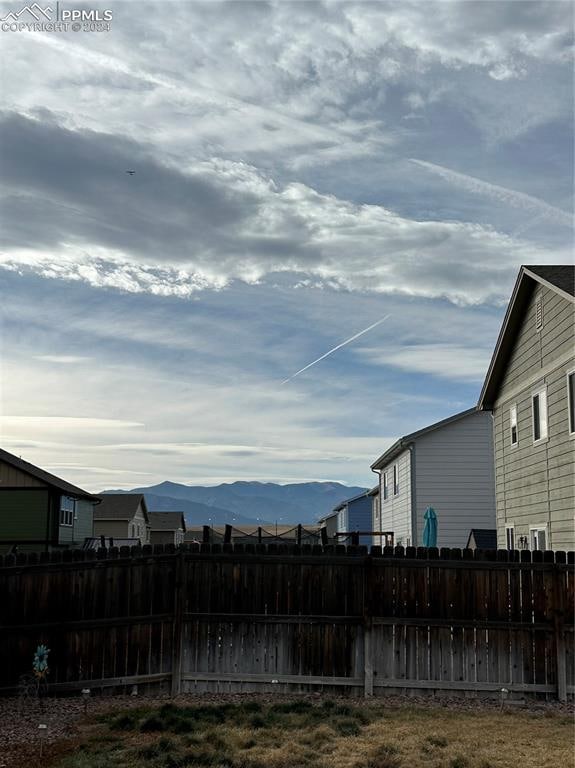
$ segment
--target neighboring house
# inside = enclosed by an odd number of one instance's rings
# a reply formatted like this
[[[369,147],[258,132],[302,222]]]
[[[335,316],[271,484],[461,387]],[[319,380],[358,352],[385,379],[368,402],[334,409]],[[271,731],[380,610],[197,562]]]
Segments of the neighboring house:
[[[369,490],[342,502],[333,509],[333,513],[336,517],[336,533],[349,533],[362,532],[365,534],[359,538],[359,544],[368,546],[372,544],[372,536],[367,534],[373,532],[372,509],[372,497]],[[343,544],[351,544],[351,538],[337,535],[337,542]]]
[[[16,547],[20,550],[51,550],[81,546],[86,538],[93,535],[93,512],[95,505],[99,504],[99,498],[29,463],[6,451],[0,449],[0,549],[8,551]]]
[[[335,535],[338,529],[338,513],[333,511],[329,514],[324,516],[317,521],[320,529],[325,528],[327,537],[329,543],[337,543]]]
[[[490,414],[473,408],[446,419],[401,438],[384,453],[370,468],[380,476],[380,488],[381,530],[394,532],[394,544],[406,546],[421,546],[424,523],[424,514],[428,506],[433,506],[438,518],[438,547],[466,547],[470,528],[495,528],[495,509],[492,422]]]
[[[184,543],[184,539],[186,531],[186,525],[183,512],[178,512],[165,511],[163,512],[148,512],[150,528],[150,544],[174,544],[177,546]]]
[[[105,538],[122,539],[135,539],[142,545],[150,543],[149,520],[144,494],[128,494],[102,494],[101,503],[95,511],[94,518],[94,537],[104,536]]]
[[[470,532],[466,547],[470,549],[474,549],[493,550],[497,549],[497,533],[496,529],[472,529]]]
[[[575,465],[575,266],[523,266],[519,272],[479,400],[479,408],[493,412],[498,544],[500,548],[554,549],[559,550],[575,549],[574,515],[575,511],[574,477]]]

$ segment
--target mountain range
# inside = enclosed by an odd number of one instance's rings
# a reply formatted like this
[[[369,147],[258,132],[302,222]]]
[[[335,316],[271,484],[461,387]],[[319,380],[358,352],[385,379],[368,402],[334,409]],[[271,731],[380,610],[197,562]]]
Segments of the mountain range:
[[[194,486],[165,481],[156,485],[125,490],[105,490],[100,493],[144,493],[149,511],[183,511],[188,526],[233,524],[237,527],[276,524],[314,524],[318,519],[327,514],[340,502],[363,492],[365,488],[345,485],[335,482],[315,482],[280,485],[271,483],[240,481],[212,486]]]

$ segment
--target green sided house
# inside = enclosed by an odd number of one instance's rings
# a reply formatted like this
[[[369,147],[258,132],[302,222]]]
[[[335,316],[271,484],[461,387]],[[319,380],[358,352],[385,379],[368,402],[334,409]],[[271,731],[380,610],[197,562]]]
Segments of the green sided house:
[[[12,551],[17,547],[19,551],[48,551],[82,546],[86,538],[93,535],[93,509],[99,502],[99,498],[29,463],[0,448],[0,551]]]
[[[493,412],[493,427],[496,492],[497,539],[499,548],[575,550],[575,268],[572,264],[553,266],[522,266],[518,276],[480,397],[479,408]]]

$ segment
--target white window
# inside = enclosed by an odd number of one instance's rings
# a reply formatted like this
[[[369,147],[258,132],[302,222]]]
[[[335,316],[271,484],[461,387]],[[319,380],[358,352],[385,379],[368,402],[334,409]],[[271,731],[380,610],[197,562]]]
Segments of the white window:
[[[510,441],[512,446],[517,445],[518,441],[517,424],[517,406],[513,405],[510,409],[509,417],[510,419]]]
[[[568,407],[569,429],[570,435],[575,435],[575,371],[572,371],[567,374],[568,400]]]
[[[506,525],[505,529],[506,533],[506,548],[509,550],[515,550],[515,545],[514,524],[510,525]]]
[[[388,499],[389,490],[388,481],[388,473],[384,471],[383,476],[383,499],[386,500]]]
[[[75,515],[75,499],[70,497],[62,496],[60,500],[60,525],[67,526],[72,526]]]
[[[547,542],[546,530],[546,526],[534,528],[530,528],[530,546],[531,550],[545,550]]]
[[[547,439],[548,433],[547,410],[547,393],[545,387],[532,394],[532,413],[533,435],[533,441],[536,442]]]
[[[394,496],[399,494],[399,478],[398,465],[394,463],[393,470],[393,492]]]

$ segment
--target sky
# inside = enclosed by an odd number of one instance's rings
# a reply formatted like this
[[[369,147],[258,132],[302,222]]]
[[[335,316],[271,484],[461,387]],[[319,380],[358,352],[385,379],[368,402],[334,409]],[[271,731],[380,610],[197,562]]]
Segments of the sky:
[[[0,446],[90,491],[151,485],[166,479],[197,485],[249,480],[284,482],[326,480],[368,486],[376,483],[369,467],[398,437],[475,405],[520,264],[570,264],[573,257],[573,5],[568,2],[284,2],[115,2],[60,6],[113,11],[109,31],[0,31],[0,240]],[[370,326],[374,327],[294,377],[299,370]],[[23,9],[23,4],[1,2],[0,16]]]

